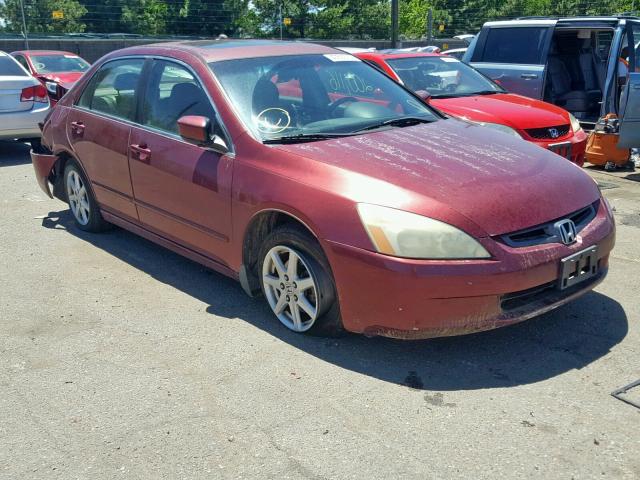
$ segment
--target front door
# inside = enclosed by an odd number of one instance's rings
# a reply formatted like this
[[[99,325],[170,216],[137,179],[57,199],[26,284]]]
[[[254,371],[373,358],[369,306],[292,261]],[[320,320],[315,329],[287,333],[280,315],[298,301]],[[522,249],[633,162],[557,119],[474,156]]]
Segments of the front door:
[[[485,25],[474,43],[473,49],[468,51],[463,60],[472,65],[511,93],[516,93],[536,99],[542,99],[543,95],[547,57],[556,21],[552,20],[540,20],[529,23],[522,22],[517,25]]]
[[[231,198],[232,156],[219,154],[186,142],[178,134],[177,120],[184,115],[203,115],[220,125],[212,102],[191,70],[180,64],[159,59],[154,61],[147,83],[139,126],[134,126],[128,143],[130,155],[130,169],[140,221],[151,230],[165,237],[222,263],[228,249],[231,232]],[[225,135],[219,129],[216,134]]]
[[[627,37],[628,55],[627,59],[628,65],[628,75],[621,101],[620,110],[621,123],[620,128],[620,136],[618,146],[622,148],[640,148],[640,22],[629,22],[628,26]]]
[[[133,193],[128,162],[129,140],[131,124],[135,119],[136,111],[136,100],[140,82],[144,59],[129,59],[109,62],[103,65],[93,77],[76,104],[70,111],[67,118],[67,134],[74,152],[89,178],[98,203],[106,210],[129,219],[137,220],[137,214],[133,199]]]

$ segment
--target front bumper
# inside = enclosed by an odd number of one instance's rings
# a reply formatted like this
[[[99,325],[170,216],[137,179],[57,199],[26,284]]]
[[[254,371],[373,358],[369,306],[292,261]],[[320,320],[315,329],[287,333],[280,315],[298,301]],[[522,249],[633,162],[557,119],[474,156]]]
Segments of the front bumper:
[[[558,145],[567,144],[569,148],[566,149],[560,148],[558,153],[565,157],[573,163],[579,166],[583,166],[585,159],[586,146],[588,137],[584,131],[580,131],[580,132],[573,134],[568,138],[553,140],[536,140],[528,138],[527,140],[538,145],[543,148],[555,150],[554,146]]]
[[[595,219],[580,233],[578,242],[572,245],[550,244],[519,248],[513,248],[500,244],[497,259],[464,261],[437,261],[400,259],[333,242],[326,242],[326,248],[336,282],[344,327],[352,332],[401,338],[426,338],[471,333],[513,324],[544,313],[572,300],[592,289],[607,274],[609,254],[615,242],[614,223],[602,204]],[[593,245],[598,245],[599,276],[561,292],[553,287],[559,278],[559,260]],[[518,295],[519,301],[509,301]]]

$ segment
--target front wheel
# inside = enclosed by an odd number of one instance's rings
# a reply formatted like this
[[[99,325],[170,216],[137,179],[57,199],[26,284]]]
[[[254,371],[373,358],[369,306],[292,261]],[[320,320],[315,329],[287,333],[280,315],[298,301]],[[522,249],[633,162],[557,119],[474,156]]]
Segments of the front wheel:
[[[263,293],[271,309],[280,322],[293,332],[330,336],[336,336],[343,332],[335,286],[328,263],[317,241],[302,229],[292,225],[285,225],[277,229],[268,236],[261,249],[261,267],[260,276]]]
[[[65,187],[68,201],[75,223],[82,230],[92,232],[98,232],[103,231],[110,226],[102,217],[96,201],[90,188],[87,180],[81,170],[73,161],[69,161],[66,166],[64,172]]]

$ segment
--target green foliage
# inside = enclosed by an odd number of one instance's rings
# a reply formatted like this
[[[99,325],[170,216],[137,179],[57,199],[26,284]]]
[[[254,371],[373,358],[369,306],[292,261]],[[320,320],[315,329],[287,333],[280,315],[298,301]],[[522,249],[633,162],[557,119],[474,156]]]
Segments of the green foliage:
[[[135,0],[127,3],[122,9],[122,22],[127,31],[147,35],[158,35],[166,32],[168,8],[167,3],[160,0]]]
[[[87,9],[75,0],[36,0],[38,1],[25,2],[24,6],[27,29],[30,32],[57,33],[84,32],[85,26],[81,19],[87,13]],[[19,0],[5,0],[4,4],[0,3],[0,17],[6,21],[5,31],[12,33],[22,33],[22,18]],[[64,15],[64,19],[52,19],[52,11],[61,11]]]
[[[390,0],[24,0],[29,32],[56,33],[76,32],[117,33],[135,33],[145,35],[157,35],[170,34],[214,37],[222,33],[232,36],[278,38],[280,34],[280,16],[291,19],[291,24],[281,26],[284,38],[388,39],[390,35]],[[463,33],[476,33],[486,20],[513,18],[521,16],[559,16],[613,14],[640,8],[640,0],[400,0],[400,34],[402,38],[419,39],[427,36],[429,11],[433,16],[433,35],[438,36],[450,36]],[[6,24],[3,30],[10,33],[21,31],[20,0],[0,0],[0,17],[5,19]],[[53,20],[50,13],[55,10],[63,10],[65,19]]]

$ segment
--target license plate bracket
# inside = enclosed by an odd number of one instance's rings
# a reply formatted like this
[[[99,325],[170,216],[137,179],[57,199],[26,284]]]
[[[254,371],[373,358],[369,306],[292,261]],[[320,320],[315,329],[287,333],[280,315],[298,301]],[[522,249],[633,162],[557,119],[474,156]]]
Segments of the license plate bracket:
[[[570,287],[587,280],[597,275],[598,271],[597,247],[593,246],[564,258],[560,262],[560,268],[559,289],[563,290]]]
[[[559,142],[561,143],[556,143],[548,145],[548,150],[549,150],[571,161],[572,155],[572,142]]]

